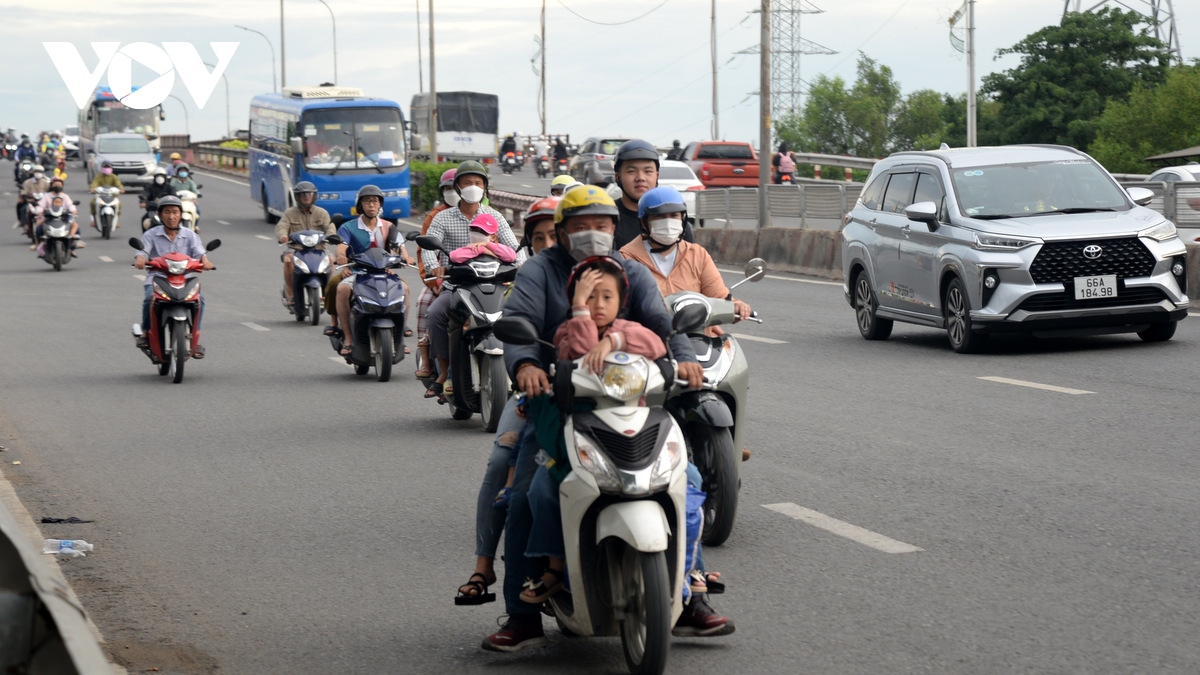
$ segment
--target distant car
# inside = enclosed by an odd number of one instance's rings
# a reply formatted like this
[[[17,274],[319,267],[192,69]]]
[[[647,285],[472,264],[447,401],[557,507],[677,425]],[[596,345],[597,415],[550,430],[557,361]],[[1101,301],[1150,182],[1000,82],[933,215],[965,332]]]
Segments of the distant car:
[[[89,183],[99,174],[104,161],[111,162],[115,174],[125,185],[145,185],[152,182],[153,172],[157,165],[155,153],[144,135],[136,133],[107,133],[97,135],[93,150],[86,159],[87,174]]]
[[[1179,182],[1194,183],[1200,183],[1200,163],[1193,162],[1185,165],[1162,168],[1156,171],[1148,178],[1146,182],[1164,182],[1175,183]],[[1193,227],[1179,226],[1179,237],[1188,244],[1200,244],[1200,228],[1194,227],[1195,217],[1181,221],[1193,223]],[[1193,197],[1186,200],[1189,207],[1195,211],[1200,211],[1200,197]]]
[[[79,127],[76,125],[69,125],[65,127],[62,139],[66,159],[79,159]]]
[[[1010,146],[896,153],[876,163],[841,235],[845,298],[854,309],[860,334],[869,341],[887,339],[895,320],[944,329],[955,352],[980,351],[989,332],[1024,332],[1041,336],[1135,332],[1147,342],[1169,340],[1188,311],[1185,249],[1172,223],[1144,206],[1154,197],[1149,189],[1133,187],[1126,192],[1095,160],[1075,149],[1058,146]]]
[[[660,164],[658,185],[673,187],[681,192],[687,207],[689,221],[695,222],[695,214],[696,192],[706,188],[688,165],[680,161],[662,160]]]
[[[606,186],[614,182],[614,173],[613,160],[617,150],[628,138],[614,138],[590,137],[579,148],[578,152],[571,157],[569,167],[569,173],[582,183],[602,186]]]
[[[691,143],[684,149],[682,161],[689,165],[706,187],[758,187],[758,157],[750,143],[731,141],[700,141]]]

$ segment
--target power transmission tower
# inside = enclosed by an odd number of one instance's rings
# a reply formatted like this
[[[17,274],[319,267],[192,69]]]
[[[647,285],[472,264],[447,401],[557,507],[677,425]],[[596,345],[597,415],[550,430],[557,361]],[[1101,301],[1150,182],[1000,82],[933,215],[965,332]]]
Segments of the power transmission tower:
[[[1099,0],[1088,0],[1086,8],[1083,0],[1065,0],[1064,9],[1064,17],[1069,12],[1091,12],[1106,6],[1116,5],[1121,9],[1134,11],[1145,17],[1155,32],[1155,37],[1167,45],[1170,53],[1181,64],[1183,60],[1175,19],[1172,0]]]
[[[833,55],[836,51],[801,37],[802,15],[824,12],[807,0],[772,0],[770,12],[770,40],[771,62],[770,72],[771,116],[777,118],[786,113],[800,110],[805,89],[802,77],[801,57],[805,55]],[[741,50],[737,54],[758,54],[761,48],[757,45]]]

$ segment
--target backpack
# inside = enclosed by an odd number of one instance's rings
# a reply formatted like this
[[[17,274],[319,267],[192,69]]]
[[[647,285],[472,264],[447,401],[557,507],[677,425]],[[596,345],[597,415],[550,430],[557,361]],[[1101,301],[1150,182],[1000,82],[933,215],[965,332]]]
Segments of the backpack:
[[[794,173],[796,166],[794,161],[792,158],[790,153],[785,154],[781,153],[779,156],[779,169],[780,173]]]

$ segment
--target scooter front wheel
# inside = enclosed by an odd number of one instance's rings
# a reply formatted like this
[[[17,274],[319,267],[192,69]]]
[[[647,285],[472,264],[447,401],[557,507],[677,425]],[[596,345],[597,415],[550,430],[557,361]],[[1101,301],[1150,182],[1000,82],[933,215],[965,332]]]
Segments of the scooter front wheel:
[[[164,347],[161,353],[162,359],[158,366],[158,371],[160,376],[168,376],[172,371],[173,363],[172,355],[167,351],[165,347],[169,347],[173,345],[174,330],[165,325],[163,327],[164,331],[165,339],[162,343]]]
[[[377,342],[378,347],[375,353],[375,365],[378,382],[387,382],[390,378],[394,354],[394,346],[392,328],[382,328],[377,330],[374,337]]]
[[[621,574],[623,585],[621,590],[625,601],[625,618],[621,623],[621,643],[628,669],[634,675],[660,674],[665,671],[670,649],[671,612],[670,603],[672,595],[664,552],[643,552],[626,546],[622,557]]]
[[[694,453],[704,465],[701,470],[706,496],[704,507],[704,521],[701,541],[707,546],[718,546],[724,543],[731,534],[736,517],[739,497],[739,478],[740,454],[735,452],[730,429],[697,424],[690,429],[689,439],[692,443]]]
[[[321,309],[321,292],[319,288],[308,288],[308,293],[309,307],[308,318],[310,325],[314,326],[319,325]]]
[[[182,383],[184,372],[184,366],[187,356],[190,351],[190,337],[187,330],[182,326],[177,326],[173,332],[174,342],[174,354],[172,355],[174,362],[174,372],[173,383]]]

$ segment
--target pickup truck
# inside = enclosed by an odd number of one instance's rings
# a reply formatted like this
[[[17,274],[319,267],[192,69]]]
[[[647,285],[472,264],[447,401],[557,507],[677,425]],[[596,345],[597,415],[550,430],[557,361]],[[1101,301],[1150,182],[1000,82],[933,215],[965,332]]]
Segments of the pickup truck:
[[[689,144],[684,150],[682,160],[690,166],[706,188],[719,187],[757,187],[759,172],[757,155],[750,143],[731,141],[697,141]]]

